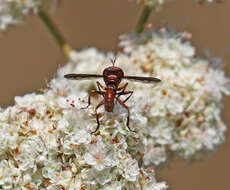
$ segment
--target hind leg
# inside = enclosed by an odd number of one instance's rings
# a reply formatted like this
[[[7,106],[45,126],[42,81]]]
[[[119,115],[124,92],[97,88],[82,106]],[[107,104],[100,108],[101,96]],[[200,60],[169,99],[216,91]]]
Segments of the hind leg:
[[[128,106],[122,101],[117,97],[116,98],[116,99],[120,104],[122,106],[128,111],[128,113],[126,125],[130,131],[135,132],[137,131],[133,130],[129,127],[129,122],[130,114]]]
[[[104,100],[102,101],[97,105],[95,109],[96,115],[97,126],[95,130],[96,131],[91,132],[91,134],[95,134],[98,130],[100,126],[99,117],[99,115],[97,113],[97,109],[103,105],[104,104]]]

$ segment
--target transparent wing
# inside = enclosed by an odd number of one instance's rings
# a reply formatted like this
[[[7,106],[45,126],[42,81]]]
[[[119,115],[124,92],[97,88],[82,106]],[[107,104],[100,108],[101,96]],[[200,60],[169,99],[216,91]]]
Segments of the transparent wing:
[[[66,78],[72,80],[89,80],[98,78],[102,78],[103,76],[104,75],[90,74],[67,74],[63,76]]]
[[[156,83],[161,82],[161,80],[157,78],[153,77],[146,77],[132,76],[125,76],[122,78],[129,80],[136,81],[136,82],[151,83]]]

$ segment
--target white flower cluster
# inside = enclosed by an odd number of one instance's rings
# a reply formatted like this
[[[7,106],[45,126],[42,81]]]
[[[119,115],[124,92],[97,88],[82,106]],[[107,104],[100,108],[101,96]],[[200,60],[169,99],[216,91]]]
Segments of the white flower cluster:
[[[137,3],[142,5],[146,5],[150,7],[157,7],[161,6],[169,1],[172,1],[170,0],[137,0]],[[218,0],[195,0],[196,2],[201,3],[209,3],[218,2]]]
[[[8,25],[20,23],[23,19],[25,15],[27,15],[32,12],[32,13],[36,13],[38,12],[40,8],[54,0],[0,0],[0,30],[5,30],[8,26]]]
[[[49,89],[41,95],[31,94],[15,98],[16,105],[8,108],[0,112],[0,130],[1,134],[0,149],[0,189],[4,189],[21,190],[21,189],[46,190],[66,189],[71,190],[119,190],[123,189],[142,190],[163,190],[167,188],[165,182],[157,183],[154,176],[155,174],[153,168],[142,168],[129,150],[141,146],[141,142],[135,134],[130,133],[125,130],[117,130],[107,127],[102,135],[91,135],[90,132],[94,127],[95,123],[90,111],[83,111],[78,108],[83,105],[79,102],[78,98],[87,95],[84,91],[80,91],[76,92],[73,83],[71,84],[61,77],[53,80]],[[113,122],[112,117],[109,122]]]
[[[56,78],[51,81],[48,89],[44,90],[44,94],[31,94],[15,98],[16,105],[0,110],[0,189],[7,189],[18,190],[25,189],[54,190],[58,189],[81,190],[164,190],[168,186],[163,182],[157,183],[155,179],[155,165],[159,165],[166,161],[169,155],[173,153],[189,158],[198,156],[208,151],[213,151],[224,139],[225,126],[220,117],[222,93],[230,94],[229,90],[226,86],[230,82],[225,77],[223,71],[216,69],[206,60],[199,59],[194,57],[194,48],[188,43],[183,42],[183,38],[162,32],[162,34],[147,33],[137,38],[133,35],[124,36],[120,44],[123,51],[117,55],[116,65],[122,68],[126,75],[157,76],[163,81],[158,84],[146,84],[130,82],[128,86],[130,90],[134,90],[134,94],[127,103],[130,108],[130,127],[138,132],[136,133],[129,131],[126,126],[127,111],[116,103],[113,113],[104,112],[103,106],[99,110],[101,127],[98,133],[91,135],[91,131],[95,130],[97,124],[94,110],[95,106],[101,99],[97,95],[91,99],[92,105],[87,109],[79,109],[87,105],[88,92],[95,88],[95,81],[90,80],[80,81],[69,81],[62,76],[68,73],[101,73],[105,67],[110,66],[109,59],[113,57],[113,53],[103,54],[94,49],[89,49],[79,52],[72,52],[71,57],[74,61],[59,69]]]

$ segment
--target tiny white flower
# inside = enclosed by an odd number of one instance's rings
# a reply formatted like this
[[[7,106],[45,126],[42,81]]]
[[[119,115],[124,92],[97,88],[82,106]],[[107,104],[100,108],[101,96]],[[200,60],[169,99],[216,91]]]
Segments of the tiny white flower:
[[[148,147],[145,154],[144,153],[143,161],[144,159],[144,164],[146,165],[155,164],[153,165],[158,165],[165,162],[167,157],[166,154],[166,152],[164,148],[162,147]]]
[[[143,188],[143,190],[166,190],[168,186],[167,186],[165,182],[160,182],[162,183],[146,183]]]
[[[101,190],[122,190],[122,186],[121,182],[113,182],[112,184],[108,184],[102,187],[104,188]]]
[[[92,150],[92,153],[86,153],[85,155],[85,159],[86,163],[95,167],[95,169],[99,170],[100,171],[106,168],[106,167],[110,167],[110,168],[116,165],[115,157],[114,157],[115,155],[112,149],[110,151],[108,146],[107,148],[101,140],[94,145],[90,145],[89,149]]]
[[[91,135],[90,134],[87,130],[83,129],[79,129],[81,130],[77,130],[75,133],[71,138],[71,143],[76,144],[86,144],[90,143],[91,139]]]
[[[129,158],[123,158],[124,160],[121,166],[119,166],[120,171],[121,175],[129,181],[134,181],[138,178],[139,174],[139,169],[137,161],[133,159]]]
[[[26,174],[26,176],[25,174],[23,178],[24,184],[28,184],[32,179],[30,175]]]

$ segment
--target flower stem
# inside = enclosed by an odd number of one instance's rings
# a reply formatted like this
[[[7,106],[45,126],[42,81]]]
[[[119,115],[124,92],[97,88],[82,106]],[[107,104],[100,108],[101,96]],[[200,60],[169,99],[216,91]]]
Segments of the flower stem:
[[[48,14],[47,14],[42,10],[39,11],[39,16],[40,18],[43,22],[45,26],[46,26],[50,33],[54,38],[62,51],[68,60],[70,58],[70,54],[71,48],[65,41],[64,38],[60,32],[57,27],[51,19]]]
[[[139,34],[142,32],[143,32],[145,25],[145,24],[147,21],[152,10],[152,8],[148,6],[144,6],[144,7],[141,14],[140,18],[136,26],[136,33]]]

